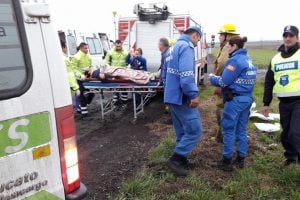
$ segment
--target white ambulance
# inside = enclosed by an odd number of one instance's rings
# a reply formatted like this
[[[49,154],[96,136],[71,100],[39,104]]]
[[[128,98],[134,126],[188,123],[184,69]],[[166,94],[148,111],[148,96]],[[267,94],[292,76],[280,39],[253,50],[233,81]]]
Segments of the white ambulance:
[[[46,0],[0,0],[0,200],[8,200],[23,199],[34,200],[71,199],[83,199],[86,195],[87,189],[80,181],[76,139],[76,133],[71,96],[59,41],[56,31],[52,28],[52,24],[49,12],[49,6]]]
[[[92,66],[97,67],[105,65],[104,60],[105,51],[109,51],[110,49],[110,45],[107,35],[104,33],[86,33],[79,31],[73,30],[69,30],[65,31],[61,30],[58,33],[60,41],[65,43],[67,46],[68,52],[67,52],[69,57],[72,58],[77,52],[77,48],[80,44],[82,42],[87,43],[89,48],[89,53],[91,57],[92,61]]]

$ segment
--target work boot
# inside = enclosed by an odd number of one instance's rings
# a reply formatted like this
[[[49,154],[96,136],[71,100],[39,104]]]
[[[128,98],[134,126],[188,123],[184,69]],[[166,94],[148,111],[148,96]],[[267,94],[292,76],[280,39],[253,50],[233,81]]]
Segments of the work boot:
[[[213,164],[212,167],[225,171],[229,171],[227,172],[233,171],[232,160],[231,158],[227,158],[223,156],[222,160],[217,162],[218,163]]]
[[[166,164],[169,169],[178,176],[187,176],[188,174],[188,170],[186,168],[188,162],[186,157],[183,156],[176,153],[174,153],[171,158],[169,158]]]
[[[194,169],[196,166],[197,165],[195,161],[190,159],[187,159],[185,163],[184,162],[185,167],[187,170]]]
[[[296,160],[292,159],[286,159],[285,163],[284,161],[284,166],[290,166],[291,164],[295,164],[298,162]]]
[[[238,155],[237,156],[233,162],[232,164],[236,166],[236,167],[241,169],[245,167],[244,161],[245,159],[245,157],[242,157]]]

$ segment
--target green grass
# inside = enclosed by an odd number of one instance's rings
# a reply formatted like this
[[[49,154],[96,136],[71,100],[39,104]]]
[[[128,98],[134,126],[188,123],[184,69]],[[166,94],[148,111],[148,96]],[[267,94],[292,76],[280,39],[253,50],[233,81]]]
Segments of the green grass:
[[[267,69],[271,61],[271,60],[276,53],[276,50],[270,49],[251,48],[250,48],[248,49],[248,53],[250,57],[253,61],[257,68],[262,69]],[[214,48],[213,51],[213,55],[216,56],[217,56],[218,50],[218,48]]]
[[[145,168],[132,179],[126,182],[123,186],[117,200],[209,200],[254,199],[252,200],[261,199],[265,200],[272,199],[289,199],[296,200],[300,199],[300,165],[294,165],[287,167],[283,166],[284,159],[283,154],[283,149],[280,144],[280,133],[267,134],[258,132],[253,125],[253,120],[249,124],[249,132],[255,133],[260,141],[268,150],[263,152],[260,151],[252,152],[251,159],[254,161],[246,168],[235,172],[232,178],[224,182],[221,188],[217,188],[208,180],[192,172],[191,175],[185,178],[180,178],[175,176],[167,170],[164,163],[171,154],[174,147],[174,135],[173,130],[170,130],[167,135],[155,149],[150,154],[150,164]],[[263,86],[263,82],[258,82],[254,91],[254,96],[259,108],[262,104],[260,103],[262,99]],[[273,111],[277,111],[278,101],[274,100],[272,107]],[[270,144],[277,144],[272,148],[268,148]],[[203,92],[205,98],[209,92]],[[201,168],[196,169],[201,171]]]
[[[282,165],[283,161],[282,148],[271,150],[266,153],[256,153],[254,161],[250,167],[237,171],[235,175],[223,185],[222,189],[214,188],[209,181],[205,181],[199,176],[194,175],[184,178],[177,177],[164,168],[163,163],[157,163],[157,161],[164,160],[170,155],[165,154],[170,150],[169,140],[170,135],[158,148],[153,151],[154,154],[152,162],[156,163],[155,167],[149,169],[145,169],[123,185],[120,195],[115,199],[120,200],[203,200],[258,199],[299,199],[300,195],[300,191],[299,187],[300,181],[300,166],[296,165],[285,168]],[[165,145],[166,151],[162,150]]]
[[[264,82],[261,80],[257,80],[256,84],[254,88],[253,95],[255,103],[256,101],[257,106],[256,108],[258,109],[262,107],[263,105],[263,100],[264,86]],[[278,100],[274,98],[270,106],[271,112],[278,112]]]
[[[153,190],[155,187],[156,181],[154,177],[150,174],[145,173],[147,172],[143,172],[141,173],[133,179],[124,184],[124,185],[121,191],[123,193],[117,199],[121,200],[124,199],[141,199],[150,200],[155,199],[155,195],[153,194]]]
[[[252,49],[252,48],[248,50],[249,55],[253,61],[255,65],[259,68],[263,68],[267,69],[270,63],[272,58],[276,53],[276,51],[268,49]]]
[[[137,175],[137,176],[123,185],[120,195],[115,199],[122,200],[134,200],[132,199],[141,200],[204,200],[247,199],[299,199],[300,195],[299,185],[300,183],[300,166],[292,166],[287,168],[283,168],[282,165],[283,158],[278,154],[281,154],[281,150],[276,150],[270,153],[256,155],[253,165],[248,168],[238,171],[234,177],[225,183],[222,189],[214,188],[209,182],[205,181],[199,176],[192,175],[186,178],[179,178],[165,170],[158,176],[153,170],[146,170]],[[172,191],[167,191],[171,188]]]
[[[175,145],[174,144],[174,137],[172,132],[171,134],[171,130],[166,137],[162,140],[158,147],[155,148],[150,154],[150,159],[154,164],[158,164],[166,161],[166,158],[171,154],[173,150]]]
[[[212,95],[213,91],[213,87],[206,87],[205,89],[201,89],[200,87],[199,92],[200,90],[199,94],[199,98],[202,100],[206,100]]]
[[[264,85],[263,81],[259,81],[259,79],[256,83],[255,87],[254,88],[253,95],[255,103],[256,101],[257,107],[257,108],[261,108],[259,107],[263,106],[263,99]]]

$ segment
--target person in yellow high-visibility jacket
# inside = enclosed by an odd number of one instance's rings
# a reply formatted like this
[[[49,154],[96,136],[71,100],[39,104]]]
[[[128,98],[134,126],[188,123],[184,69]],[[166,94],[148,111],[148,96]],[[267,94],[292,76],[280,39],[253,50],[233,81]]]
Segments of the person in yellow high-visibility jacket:
[[[126,62],[126,57],[127,57],[129,53],[124,49],[123,44],[121,40],[117,40],[116,39],[114,48],[112,50],[108,52],[105,58],[105,61],[107,65],[119,67],[126,67],[130,64]],[[128,93],[121,93],[121,102],[122,102],[124,106],[125,104],[128,100]],[[114,102],[117,103],[119,99],[119,93],[115,93],[113,99]]]
[[[79,49],[77,53],[73,56],[72,61],[72,67],[75,75],[77,79],[84,79],[85,75],[83,74],[87,71],[88,71],[92,64],[91,56],[88,53],[88,45],[84,42],[79,45]]]
[[[91,57],[88,53],[88,45],[84,42],[79,45],[79,50],[74,56],[72,59],[72,68],[77,80],[77,82],[79,86],[80,93],[79,97],[81,114],[84,116],[88,115],[87,105],[90,104],[94,96],[94,94],[92,93],[88,93],[86,97],[83,92],[87,90],[83,87],[83,82],[86,78],[85,73],[90,69],[92,62]]]
[[[79,89],[79,87],[77,83],[75,75],[73,71],[72,64],[71,60],[67,54],[67,47],[65,43],[63,42],[61,43],[64,59],[65,64],[67,71],[68,75],[68,79],[71,91],[75,91]]]
[[[280,122],[283,130],[281,134],[281,142],[285,150],[284,155],[286,159],[285,165],[289,165],[295,163],[300,163],[300,122],[299,118],[300,114],[300,58],[299,35],[299,29],[295,26],[289,25],[284,28],[283,37],[283,44],[279,47],[278,52],[273,58],[270,65],[265,78],[264,96],[263,100],[264,106],[261,111],[265,116],[269,116],[269,106],[272,100],[273,96],[278,97],[280,101],[279,106],[280,118]]]
[[[105,58],[106,65],[107,64],[111,66],[124,67],[128,66],[128,63],[126,63],[126,58],[128,55],[128,51],[127,51],[123,48],[121,40],[116,40],[114,48],[110,51],[107,54]]]
[[[65,64],[67,71],[68,76],[68,80],[70,87],[72,95],[73,97],[74,95],[74,106],[75,110],[78,110],[79,108],[78,96],[79,94],[79,86],[76,79],[75,75],[73,71],[72,64],[70,57],[67,54],[67,47],[65,42],[61,42],[62,52],[63,50],[63,56]]]

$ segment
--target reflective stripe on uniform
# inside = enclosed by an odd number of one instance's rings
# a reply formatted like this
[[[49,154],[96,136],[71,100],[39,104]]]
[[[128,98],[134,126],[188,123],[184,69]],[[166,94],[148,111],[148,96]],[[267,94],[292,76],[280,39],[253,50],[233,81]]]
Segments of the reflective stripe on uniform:
[[[82,107],[84,106],[80,107],[81,111],[81,114],[88,114],[88,112],[87,107]]]
[[[127,101],[128,99],[128,94],[121,94],[121,100],[123,101]]]
[[[190,76],[194,76],[194,72],[192,71],[186,71],[180,72],[176,69],[169,67],[167,69],[167,73],[173,74],[177,76],[180,76],[181,78]]]
[[[284,92],[282,93],[274,93],[274,96],[279,97],[287,97],[300,96],[300,92]]]
[[[256,79],[245,79],[239,78],[234,82],[240,84],[255,85],[256,81]]]

